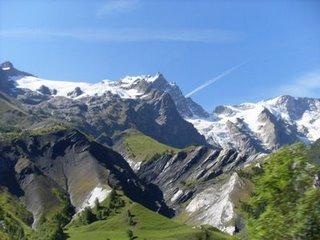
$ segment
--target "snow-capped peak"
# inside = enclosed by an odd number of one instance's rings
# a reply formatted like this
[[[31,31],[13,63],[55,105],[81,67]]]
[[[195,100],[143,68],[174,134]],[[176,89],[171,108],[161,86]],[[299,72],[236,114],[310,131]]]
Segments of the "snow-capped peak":
[[[189,98],[185,98],[178,86],[174,82],[169,83],[160,72],[152,75],[126,76],[117,81],[107,79],[97,83],[62,81],[56,81],[39,78],[28,73],[17,70],[9,62],[1,64],[0,69],[4,74],[8,80],[12,81],[15,87],[29,89],[33,91],[37,91],[42,94],[49,94],[53,96],[62,96],[70,98],[77,99],[89,96],[102,95],[109,92],[122,98],[127,98],[131,99],[142,98],[148,94],[153,89],[165,92],[170,95],[176,105],[178,110],[182,116],[192,117],[197,115],[203,117],[207,117],[208,113],[199,105],[194,102]]]
[[[150,84],[157,80],[161,76],[160,72],[154,75],[128,76],[123,78],[118,81],[106,80],[96,83],[81,82],[61,81],[48,80],[32,76],[28,76],[22,77],[16,80],[18,88],[26,88],[34,91],[38,91],[41,86],[45,86],[51,89],[55,89],[57,93],[56,96],[75,97],[75,95],[71,93],[77,88],[78,92],[82,93],[75,98],[79,98],[87,96],[101,95],[107,92],[111,92],[112,94],[116,94],[123,98],[136,98],[140,97],[145,94],[144,89],[138,85],[142,82]]]
[[[270,146],[270,141],[276,142],[282,140],[284,135],[291,140],[295,138],[304,141],[308,141],[312,142],[320,138],[320,99],[310,98],[297,98],[285,95],[268,100],[255,103],[244,103],[239,105],[225,106],[218,106],[209,118],[194,118],[186,119],[190,122],[197,128],[200,133],[204,135],[209,143],[226,147],[237,147],[242,144],[253,142],[267,150],[271,149],[275,146]],[[228,122],[239,129],[229,128],[232,126]],[[266,118],[266,114],[271,116],[271,119]]]

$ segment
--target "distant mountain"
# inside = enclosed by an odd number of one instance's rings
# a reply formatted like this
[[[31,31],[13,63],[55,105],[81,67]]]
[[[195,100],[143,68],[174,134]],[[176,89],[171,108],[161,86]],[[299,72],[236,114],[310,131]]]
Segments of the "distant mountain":
[[[284,145],[292,143],[296,141],[301,141],[310,143],[320,138],[320,99],[312,98],[297,98],[290,96],[281,96],[273,99],[256,103],[246,103],[238,105],[228,106],[218,106],[214,111],[209,118],[193,118],[187,119],[197,128],[200,133],[204,135],[209,143],[223,147],[234,147],[240,151],[259,152],[268,153]]]
[[[256,103],[247,103],[231,106],[217,106],[213,113],[209,114],[199,105],[190,98],[185,98],[180,89],[176,84],[168,82],[160,72],[155,75],[145,75],[132,77],[128,76],[117,81],[104,80],[98,83],[72,82],[46,80],[18,70],[10,62],[6,62],[1,65],[0,71],[1,81],[0,85],[3,92],[14,92],[19,100],[26,104],[33,105],[29,108],[47,112],[50,116],[55,115],[57,118],[84,124],[94,136],[99,137],[97,126],[103,123],[94,116],[89,117],[91,111],[84,110],[100,104],[99,116],[109,120],[116,118],[120,120],[112,121],[112,127],[104,125],[110,129],[122,131],[132,127],[166,144],[178,147],[182,147],[192,144],[205,144],[204,139],[189,125],[175,113],[176,109],[182,117],[191,123],[205,138],[208,143],[223,148],[234,148],[240,151],[255,153],[268,153],[284,145],[297,141],[312,142],[320,137],[320,103],[320,99],[310,98],[296,98],[289,96],[282,96],[269,100]],[[113,118],[101,114],[101,105],[109,101],[114,106],[104,110],[113,112]],[[112,137],[114,130],[110,130],[102,134]],[[89,122],[82,118],[94,120],[95,124]],[[181,126],[173,129],[173,125]],[[173,101],[175,107],[169,103]],[[170,101],[166,96],[170,96]]]
[[[47,88],[46,93],[58,96],[62,96],[75,99],[91,96],[100,96],[107,92],[117,95],[125,99],[136,99],[143,98],[153,90],[155,89],[169,94],[176,105],[178,110],[182,116],[189,117],[209,117],[208,113],[199,105],[190,98],[185,98],[180,89],[176,84],[167,82],[167,81],[161,73],[158,73],[154,76],[146,75],[131,77],[128,76],[117,81],[104,80],[98,83],[75,82],[57,81],[47,80],[27,75],[23,76],[16,81],[18,88],[26,88],[35,91],[43,92],[43,88]]]
[[[193,125],[183,119],[179,113],[178,104],[188,110],[187,115],[193,116],[193,112],[201,113],[203,109],[192,101],[184,98],[178,87],[167,82],[160,73],[154,76],[127,77],[118,81],[104,81],[95,84],[71,82],[54,81],[41,79],[14,69],[12,64],[3,64],[4,68],[5,76],[0,79],[3,85],[7,87],[5,92],[12,95],[21,103],[27,111],[31,111],[31,115],[41,117],[41,122],[49,119],[68,123],[76,126],[82,130],[91,134],[104,144],[112,144],[111,139],[115,133],[123,131],[130,128],[136,129],[166,144],[178,147],[183,147],[194,144],[206,144],[204,137],[199,134]],[[13,84],[8,85],[8,81]],[[176,103],[172,100],[176,98]]]

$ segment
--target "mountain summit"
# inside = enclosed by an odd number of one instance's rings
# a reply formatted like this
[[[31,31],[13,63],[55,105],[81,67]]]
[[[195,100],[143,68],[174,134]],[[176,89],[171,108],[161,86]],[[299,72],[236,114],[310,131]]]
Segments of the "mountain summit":
[[[246,103],[238,105],[216,107],[210,117],[205,119],[195,118],[188,119],[206,138],[209,143],[223,147],[233,147],[241,151],[263,152],[268,153],[284,145],[298,141],[309,142],[313,142],[320,138],[320,99],[312,98],[298,98],[286,95],[274,98],[269,100],[256,103]]]
[[[130,77],[125,77],[117,81],[104,80],[98,83],[72,82],[47,80],[36,77],[30,74],[25,74],[17,75],[16,72],[23,73],[17,70],[9,72],[1,81],[6,88],[6,93],[9,93],[21,102],[32,114],[37,116],[41,115],[44,121],[55,119],[55,121],[64,122],[75,125],[82,130],[91,134],[101,141],[105,144],[112,144],[110,139],[120,132],[131,128],[139,130],[145,134],[154,138],[163,143],[178,147],[183,147],[194,144],[206,144],[204,137],[199,134],[192,124],[184,120],[182,113],[187,109],[189,116],[193,114],[192,109],[203,109],[192,101],[184,98],[180,90],[175,84],[171,84],[166,81],[162,74],[159,73],[153,76],[149,75]],[[7,83],[10,79],[10,85]]]
[[[90,96],[100,96],[105,93],[109,92],[118,95],[122,98],[129,99],[143,98],[147,94],[153,89],[168,93],[175,103],[180,114],[185,117],[209,117],[208,113],[199,105],[190,98],[185,98],[180,89],[175,83],[169,83],[162,74],[158,72],[156,75],[127,76],[117,81],[105,80],[98,83],[76,82],[60,81],[48,80],[36,77],[30,74],[16,70],[11,62],[6,62],[1,65],[7,79],[16,80],[16,88],[22,88],[29,89],[33,91],[38,91],[44,88],[49,90],[45,92],[51,93],[57,96],[62,96],[70,98],[75,98],[77,99]]]
[[[0,91],[7,93],[12,93],[14,88],[15,88],[16,83],[15,80],[25,77],[29,76],[33,76],[31,74],[21,71],[20,71],[15,68],[14,67],[12,63],[8,61],[4,62],[0,65]]]

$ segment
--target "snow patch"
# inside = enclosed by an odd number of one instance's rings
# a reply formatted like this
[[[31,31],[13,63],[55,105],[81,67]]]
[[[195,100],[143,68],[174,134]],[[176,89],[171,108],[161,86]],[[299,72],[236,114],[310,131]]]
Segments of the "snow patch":
[[[112,191],[109,189],[104,188],[101,186],[97,186],[89,193],[84,202],[83,202],[81,206],[77,211],[77,213],[78,213],[84,210],[86,206],[87,207],[94,207],[94,205],[97,198],[99,202],[101,202],[106,199],[109,194]]]
[[[68,93],[73,91],[76,87],[80,87],[83,92],[80,96],[75,97],[80,98],[87,96],[92,96],[96,95],[100,96],[108,92],[118,95],[122,98],[134,99],[142,97],[145,93],[137,88],[136,89],[136,85],[139,81],[143,81],[151,83],[157,79],[159,75],[152,76],[148,75],[141,75],[143,76],[126,77],[118,81],[104,80],[98,83],[77,82],[61,81],[56,81],[43,79],[31,76],[20,77],[16,79],[18,89],[19,88],[26,88],[35,91],[43,85],[53,89],[57,90],[56,96],[60,96],[69,97]]]
[[[314,141],[315,141],[320,138],[320,111],[316,112],[311,111],[307,111],[303,114],[302,118],[297,121],[296,122],[299,130],[302,131],[306,131],[306,136],[309,140]]]
[[[58,81],[46,80],[31,76],[27,76],[21,78],[17,80],[17,87],[20,88],[25,88],[29,89],[33,91],[37,91],[42,85],[49,87],[51,89],[56,89],[57,91],[57,96],[67,96],[67,92],[68,93],[72,91],[77,87],[80,87],[83,91],[83,89],[87,89],[90,85],[89,83],[81,82],[74,82]]]

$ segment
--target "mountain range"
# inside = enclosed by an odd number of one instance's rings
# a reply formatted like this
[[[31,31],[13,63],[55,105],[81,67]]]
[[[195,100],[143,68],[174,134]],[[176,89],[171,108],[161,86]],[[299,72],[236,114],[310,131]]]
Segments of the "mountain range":
[[[211,114],[206,111],[189,97],[185,98],[176,83],[169,83],[160,72],[153,76],[148,75],[132,77],[125,77],[117,81],[104,80],[98,83],[72,82],[45,80],[15,69],[12,64],[7,62],[2,64],[2,72],[9,82],[14,82],[16,88],[31,90],[35,94],[42,94],[39,98],[44,97],[52,105],[70,104],[85,108],[88,101],[96,101],[108,97],[108,101],[115,97],[117,102],[122,101],[126,103],[133,102],[149,102],[163,100],[165,104],[166,110],[175,108],[184,119],[191,123],[205,138],[207,143],[224,148],[234,148],[240,151],[263,152],[268,153],[282,146],[296,141],[313,142],[319,138],[320,122],[319,118],[320,100],[313,98],[296,98],[287,95],[256,103],[246,103],[230,106],[217,106]],[[178,144],[180,147],[192,144],[205,144],[198,135],[194,142]],[[165,118],[171,117],[180,121],[171,111]],[[27,103],[37,100],[30,98],[23,100]],[[172,100],[176,107],[168,106]],[[165,101],[165,97],[169,95],[172,99]],[[168,143],[156,137],[154,137],[162,142]],[[60,106],[66,108],[71,106]],[[160,112],[165,112],[163,108]]]
[[[301,143],[318,147],[316,140],[320,138],[320,99],[281,96],[265,101],[229,106],[217,106],[211,114],[190,98],[185,97],[177,84],[168,82],[162,74],[126,77],[117,81],[105,80],[98,83],[73,82],[46,80],[15,68],[11,62],[4,62],[0,68],[0,134],[0,187],[2,195],[15,198],[20,207],[31,214],[26,217],[14,217],[11,204],[0,211],[7,211],[0,225],[5,239],[41,238],[32,231],[48,232],[42,239],[64,239],[64,233],[69,232],[72,239],[77,233],[77,227],[90,232],[84,225],[98,224],[96,220],[104,221],[108,224],[123,215],[133,221],[130,211],[138,206],[137,219],[142,212],[157,222],[159,215],[174,219],[180,223],[165,222],[166,229],[157,231],[167,235],[156,239],[186,239],[186,230],[190,239],[229,239],[212,226],[228,234],[250,234],[250,226],[246,227],[246,215],[239,212],[242,202],[251,197],[253,184],[260,185],[253,176],[262,176],[259,170],[270,154],[287,145]],[[143,226],[125,223],[126,228],[143,236],[150,234]],[[183,229],[182,236],[172,236],[167,232],[171,225]],[[94,209],[95,221],[82,221],[88,218],[90,209]],[[111,239],[125,239],[120,228],[119,235]],[[311,179],[318,174],[313,173],[307,184],[312,189]],[[73,239],[88,239],[87,231],[83,236]],[[122,204],[110,204],[110,198]],[[188,225],[196,226],[195,230],[189,230]],[[100,213],[107,208],[107,216]],[[51,235],[47,229],[56,229]],[[12,227],[21,224],[20,228]]]

